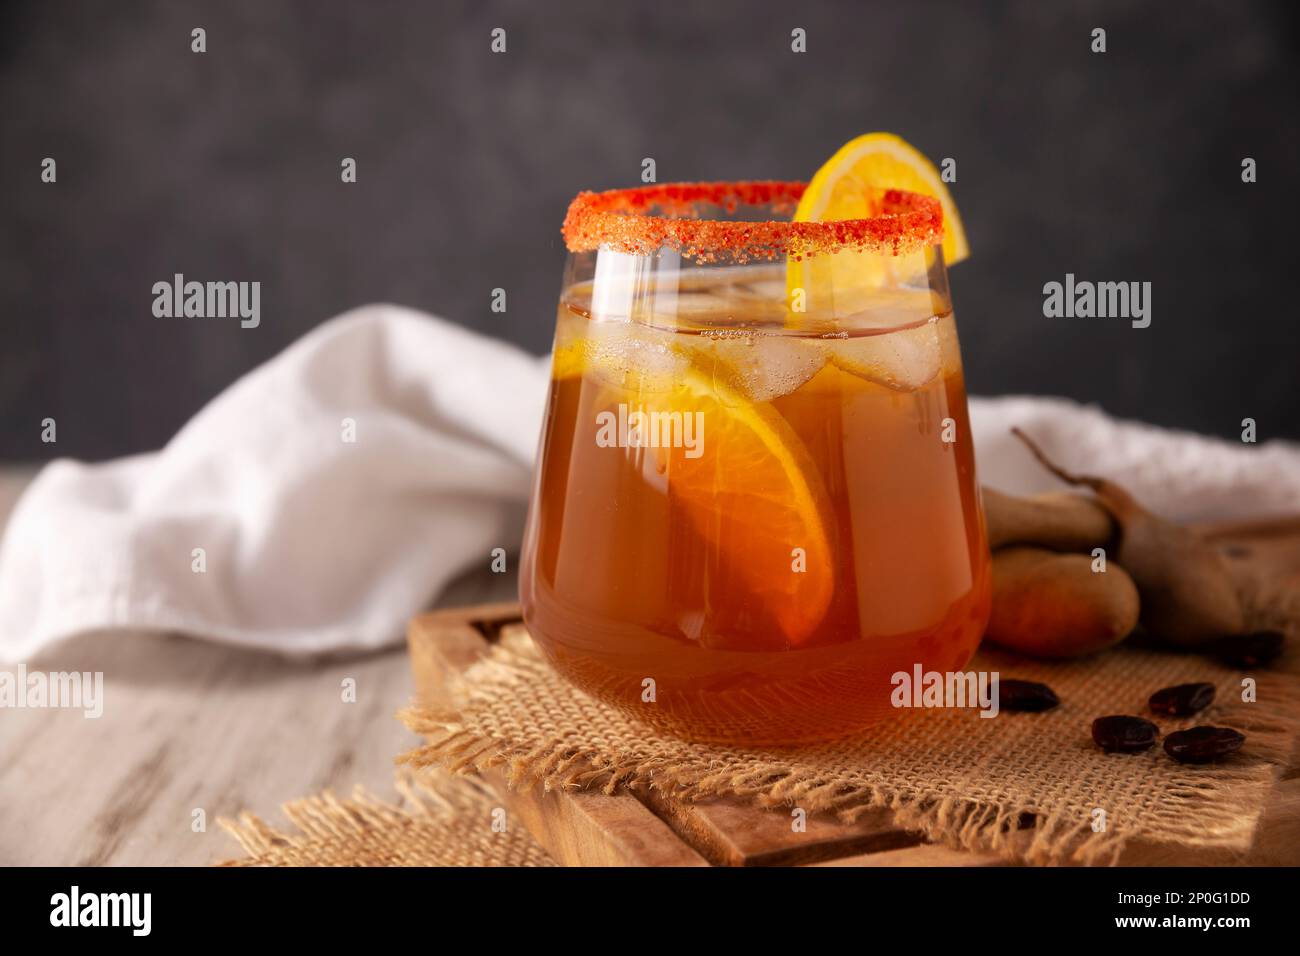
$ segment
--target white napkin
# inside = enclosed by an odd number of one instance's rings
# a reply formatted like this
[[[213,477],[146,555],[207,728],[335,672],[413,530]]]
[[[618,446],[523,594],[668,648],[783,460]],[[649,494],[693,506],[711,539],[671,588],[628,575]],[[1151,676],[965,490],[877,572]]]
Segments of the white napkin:
[[[545,396],[548,362],[430,316],[390,305],[373,305],[334,318],[229,387],[189,422],[162,451],[93,466],[60,459],[44,468],[17,504],[0,545],[0,661],[19,661],[65,636],[108,629],[167,630],[289,653],[372,648],[399,641],[407,619],[426,606],[454,576],[473,565],[488,566],[493,548],[517,549]],[[1114,421],[1097,409],[1055,399],[1014,397],[970,402],[981,480],[1011,493],[1055,486],[1006,430],[1019,423],[1067,466],[1107,474],[1174,518],[1239,517],[1300,511],[1300,446],[1276,442],[1254,447]]]

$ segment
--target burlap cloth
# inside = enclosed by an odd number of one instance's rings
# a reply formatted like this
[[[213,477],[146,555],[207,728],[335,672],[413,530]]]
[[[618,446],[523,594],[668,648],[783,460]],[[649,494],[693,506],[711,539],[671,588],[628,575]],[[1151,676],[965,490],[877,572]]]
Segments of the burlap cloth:
[[[1041,714],[1005,712],[989,720],[972,711],[926,710],[834,744],[784,751],[693,744],[650,734],[644,726],[576,690],[546,663],[522,626],[505,627],[497,644],[452,686],[452,706],[437,709],[417,704],[400,716],[429,742],[400,758],[416,768],[441,767],[460,773],[501,767],[513,787],[588,788],[653,787],[687,801],[730,794],[764,806],[787,805],[834,813],[848,822],[872,807],[890,807],[898,825],[949,845],[999,853],[1032,863],[1114,863],[1130,841],[1243,851],[1247,850],[1280,768],[1289,763],[1300,722],[1300,683],[1285,667],[1255,672],[1257,702],[1242,702],[1243,674],[1200,656],[1126,646],[1085,660],[1048,664],[983,649],[969,667],[1051,684],[1061,699],[1060,707]],[[1196,724],[1228,725],[1247,734],[1240,754],[1213,765],[1181,765],[1158,746],[1137,755],[1104,754],[1091,742],[1089,726],[1096,716],[1118,713],[1150,716],[1164,733]],[[1212,681],[1218,690],[1215,705],[1191,719],[1159,719],[1148,714],[1147,699],[1158,688],[1195,681]],[[1255,623],[1294,628],[1295,617],[1272,608],[1256,608]],[[1097,808],[1105,811],[1105,829],[1094,829]]]
[[[359,789],[351,799],[341,799],[328,792],[286,804],[283,809],[297,832],[278,831],[247,811],[236,820],[222,819],[218,823],[238,841],[249,857],[218,864],[224,866],[549,866],[554,863],[522,828],[493,829],[500,799],[477,780],[432,771],[419,774],[399,773],[397,781],[401,805],[383,802]]]

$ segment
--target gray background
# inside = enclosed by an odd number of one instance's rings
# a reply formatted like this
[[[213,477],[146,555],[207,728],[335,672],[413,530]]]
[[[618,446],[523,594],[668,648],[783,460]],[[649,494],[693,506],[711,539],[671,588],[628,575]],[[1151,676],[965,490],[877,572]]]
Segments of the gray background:
[[[56,453],[98,458],[157,447],[221,388],[335,312],[377,299],[417,306],[540,352],[548,348],[563,255],[558,226],[575,191],[634,184],[643,157],[655,157],[660,179],[805,178],[847,138],[872,129],[896,130],[932,157],[958,159],[957,195],[975,254],[952,275],[971,392],[1046,392],[1098,403],[1113,413],[1235,438],[1245,415],[1259,419],[1261,437],[1298,436],[1296,277],[1297,4],[1123,3],[562,3],[82,3],[7,0],[0,12],[0,459],[36,459]],[[1133,331],[1124,321],[1043,318],[1041,285],[1068,272],[1092,279],[1153,282],[1153,326]],[[151,285],[178,271],[193,279],[261,281],[263,324],[153,318]],[[39,442],[41,418],[58,419],[58,446]],[[339,182],[341,157],[358,159],[359,183]],[[58,159],[58,185],[39,182],[42,157]],[[1089,52],[1092,27],[1108,29],[1109,53]],[[1259,183],[1240,182],[1241,157],[1258,159]],[[507,28],[508,53],[489,53],[489,31]],[[491,288],[508,289],[508,313],[490,312]],[[190,53],[192,27],[207,29],[208,53]],[[807,29],[808,53],[790,52],[792,27]]]

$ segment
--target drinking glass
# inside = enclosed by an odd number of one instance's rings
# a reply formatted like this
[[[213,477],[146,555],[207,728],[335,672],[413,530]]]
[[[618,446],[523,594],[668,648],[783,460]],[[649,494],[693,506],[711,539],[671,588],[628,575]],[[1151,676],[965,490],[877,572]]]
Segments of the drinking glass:
[[[990,611],[990,566],[948,281],[941,250],[942,214],[937,200],[893,189],[865,195],[866,218],[834,222],[790,222],[803,183],[667,184],[576,197],[563,224],[568,254],[557,316],[552,378],[524,547],[520,590],[526,627],[555,667],[577,685],[659,730],[698,741],[778,746],[832,739],[904,713],[890,706],[896,673],[960,671],[974,652]]]

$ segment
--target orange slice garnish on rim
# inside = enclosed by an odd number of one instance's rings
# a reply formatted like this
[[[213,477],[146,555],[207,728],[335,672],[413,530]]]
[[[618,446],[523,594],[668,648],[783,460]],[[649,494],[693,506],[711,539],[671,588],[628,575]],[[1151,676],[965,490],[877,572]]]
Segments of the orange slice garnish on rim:
[[[800,200],[794,216],[795,221],[828,221],[870,218],[869,197],[873,192],[896,189],[933,197],[940,202],[943,214],[943,251],[946,264],[952,265],[968,257],[970,250],[955,202],[939,171],[926,156],[895,134],[877,132],[859,136],[843,146],[814,174]]]
[[[914,195],[938,201],[942,216],[942,252],[949,266],[968,257],[969,248],[955,203],[937,168],[920,152],[893,133],[872,133],[857,137],[841,148],[815,173],[800,198],[793,217],[793,222],[824,223],[873,220],[885,213],[891,196]],[[840,318],[869,307],[880,289],[899,283],[898,270],[903,264],[895,256],[875,250],[868,254],[790,256],[787,265],[787,301],[795,304],[800,296],[823,311],[830,309]],[[799,314],[792,312],[786,324],[796,327],[801,324]]]

